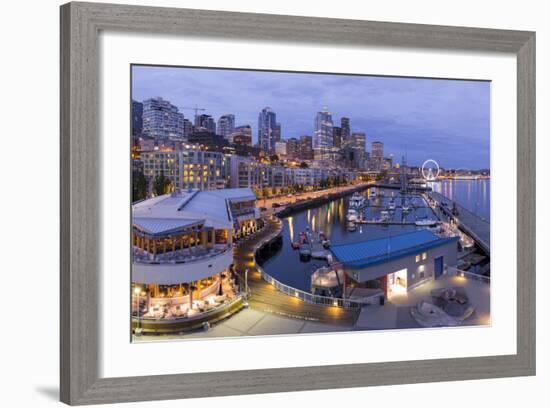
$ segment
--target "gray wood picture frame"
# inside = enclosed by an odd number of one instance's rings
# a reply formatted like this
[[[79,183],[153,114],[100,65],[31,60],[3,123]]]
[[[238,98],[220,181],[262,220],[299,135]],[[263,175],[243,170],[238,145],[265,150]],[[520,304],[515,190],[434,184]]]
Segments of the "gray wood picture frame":
[[[69,3],[61,7],[61,106],[60,247],[60,321],[60,381],[61,401],[73,405],[308,390],[534,375],[535,371],[535,32],[302,17],[88,3]],[[100,245],[99,212],[100,182],[98,165],[101,161],[99,145],[99,62],[98,35],[102,30],[219,38],[334,44],[360,47],[371,45],[513,53],[517,56],[517,233],[517,354],[503,356],[290,368],[118,378],[100,378],[98,374],[99,352],[98,290]]]

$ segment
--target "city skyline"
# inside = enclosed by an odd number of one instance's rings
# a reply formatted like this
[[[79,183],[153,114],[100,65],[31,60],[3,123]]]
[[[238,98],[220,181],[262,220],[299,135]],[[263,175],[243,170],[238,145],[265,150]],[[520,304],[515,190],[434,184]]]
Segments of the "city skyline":
[[[314,116],[327,106],[337,126],[341,117],[350,117],[351,132],[365,132],[369,151],[372,141],[382,141],[387,154],[393,153],[398,158],[405,154],[410,165],[419,165],[428,157],[437,160],[443,167],[479,169],[490,167],[490,83],[480,81],[446,80],[323,74],[312,74],[167,67],[133,66],[132,98],[139,101],[160,96],[179,107],[200,106],[217,121],[221,115],[234,114],[236,127],[248,124],[252,127],[253,143],[258,143],[258,113],[268,105],[277,115],[277,122],[281,123],[283,139],[314,134]],[[194,121],[194,111],[180,110],[188,120]]]

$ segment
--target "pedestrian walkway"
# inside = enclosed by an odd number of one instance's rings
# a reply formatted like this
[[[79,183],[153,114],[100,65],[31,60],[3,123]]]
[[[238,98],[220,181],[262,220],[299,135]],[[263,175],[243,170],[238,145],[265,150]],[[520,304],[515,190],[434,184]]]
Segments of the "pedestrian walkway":
[[[234,261],[235,271],[243,283],[246,269],[248,269],[248,284],[250,296],[248,301],[251,309],[301,320],[349,327],[353,326],[359,314],[358,310],[352,310],[331,306],[327,306],[307,303],[295,297],[284,294],[263,279],[254,258],[254,253],[259,243],[264,242],[279,235],[282,228],[282,222],[275,218],[266,218],[264,228],[256,234],[244,241],[240,242],[234,250]]]

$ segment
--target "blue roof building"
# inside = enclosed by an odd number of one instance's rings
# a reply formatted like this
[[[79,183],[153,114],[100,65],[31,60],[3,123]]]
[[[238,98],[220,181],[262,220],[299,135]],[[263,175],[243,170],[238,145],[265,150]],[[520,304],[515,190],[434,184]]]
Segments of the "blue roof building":
[[[457,237],[441,237],[428,230],[419,230],[412,232],[349,244],[331,246],[331,251],[335,259],[339,262],[349,278],[359,284],[369,283],[385,290],[388,296],[397,293],[405,293],[412,288],[441,276],[449,266],[456,266],[457,260]]]

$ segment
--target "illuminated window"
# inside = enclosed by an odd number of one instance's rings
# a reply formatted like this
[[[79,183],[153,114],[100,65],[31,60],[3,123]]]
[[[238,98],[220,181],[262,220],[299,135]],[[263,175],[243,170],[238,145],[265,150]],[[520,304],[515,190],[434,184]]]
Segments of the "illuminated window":
[[[415,260],[416,262],[420,262],[421,260],[421,254],[417,254],[419,255],[416,255]]]
[[[426,260],[427,258],[427,252],[423,252],[422,255],[422,260]]]

